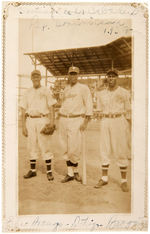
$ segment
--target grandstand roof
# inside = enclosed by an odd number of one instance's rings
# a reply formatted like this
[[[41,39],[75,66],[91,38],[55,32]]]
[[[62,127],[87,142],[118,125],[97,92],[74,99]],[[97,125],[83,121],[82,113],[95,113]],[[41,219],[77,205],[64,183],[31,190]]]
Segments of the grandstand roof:
[[[29,55],[32,60],[34,64],[43,65],[52,75],[56,76],[60,76],[67,75],[68,71],[68,68],[72,65],[76,66],[80,68],[80,74],[105,74],[112,66],[116,69],[120,71],[121,73],[126,72],[127,74],[131,74],[132,48],[131,42],[132,43],[131,37],[122,37],[106,45],[80,48],[66,49],[50,51],[36,52],[29,53],[25,53],[25,55]]]

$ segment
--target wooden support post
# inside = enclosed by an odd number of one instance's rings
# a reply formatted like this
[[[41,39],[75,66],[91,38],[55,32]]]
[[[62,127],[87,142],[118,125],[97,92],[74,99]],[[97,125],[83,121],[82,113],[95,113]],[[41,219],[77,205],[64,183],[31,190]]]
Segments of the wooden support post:
[[[98,78],[98,89],[101,85],[101,75],[99,75]]]
[[[35,60],[34,65],[35,71],[36,69],[36,57]]]
[[[114,65],[114,63],[112,59],[112,67],[111,67],[113,71]]]
[[[45,82],[45,86],[47,86],[47,77],[48,79],[47,74],[47,67],[46,69],[46,73]]]

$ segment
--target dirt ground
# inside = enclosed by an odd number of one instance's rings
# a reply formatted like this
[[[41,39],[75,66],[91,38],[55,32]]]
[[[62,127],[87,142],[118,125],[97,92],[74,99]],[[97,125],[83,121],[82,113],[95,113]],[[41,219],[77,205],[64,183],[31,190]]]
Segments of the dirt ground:
[[[109,184],[100,189],[95,189],[94,186],[97,183],[101,176],[100,165],[98,134],[98,121],[91,121],[86,132],[86,146],[87,168],[87,185],[83,185],[75,181],[72,181],[65,184],[60,183],[67,171],[65,162],[62,158],[57,136],[58,132],[56,131],[51,140],[52,153],[54,151],[54,156],[52,168],[55,179],[51,182],[48,181],[46,175],[46,169],[45,162],[40,158],[37,162],[37,176],[26,180],[22,176],[27,173],[29,169],[29,160],[26,148],[26,139],[21,132],[21,128],[19,128],[19,189],[18,187],[19,195],[19,215],[44,214],[63,214],[106,213],[131,213],[131,160],[129,160],[128,183],[130,191],[126,193],[122,192],[120,186],[120,173],[118,167],[113,159],[109,171]],[[82,171],[82,165],[80,165],[80,174]]]

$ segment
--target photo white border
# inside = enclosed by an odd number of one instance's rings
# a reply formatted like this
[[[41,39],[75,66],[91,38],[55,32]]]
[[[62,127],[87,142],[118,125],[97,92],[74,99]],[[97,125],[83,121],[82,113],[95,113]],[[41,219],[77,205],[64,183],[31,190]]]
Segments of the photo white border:
[[[3,5],[3,15],[7,18],[2,22],[4,23],[5,33],[3,30],[4,40],[4,48],[5,52],[3,55],[4,64],[3,68],[4,74],[3,80],[4,84],[4,103],[3,110],[4,124],[3,145],[4,149],[3,154],[3,193],[4,191],[3,201],[4,205],[3,210],[4,219],[3,220],[3,231],[45,231],[69,231],[70,229],[73,231],[94,231],[108,230],[110,231],[119,230],[143,230],[147,229],[147,182],[145,181],[147,178],[147,115],[148,71],[147,65],[148,61],[147,49],[148,45],[148,32],[147,11],[146,5],[137,5],[137,10],[138,14],[131,17],[133,25],[134,50],[133,65],[133,85],[134,89],[133,112],[133,137],[132,135],[134,150],[134,167],[132,167],[132,205],[133,211],[131,215],[123,214],[105,214],[67,215],[59,215],[17,216],[17,209],[18,205],[17,201],[18,197],[17,183],[18,179],[18,163],[17,159],[18,155],[18,132],[17,134],[18,114],[17,98],[18,66],[18,8],[13,6],[13,1],[8,8],[8,2],[5,7]],[[89,223],[85,226],[81,223],[73,227],[74,221],[79,215],[82,218],[88,217]],[[73,7],[73,3],[59,3],[64,7]],[[104,6],[117,6],[118,4],[123,5],[123,3],[109,3]],[[129,12],[133,10],[130,3],[125,4]],[[24,12],[24,17],[28,18],[33,16],[33,12],[25,14]],[[24,2],[24,7],[30,6],[30,9],[35,7],[31,2],[26,5]],[[40,224],[34,226],[33,224],[39,217]],[[93,5],[98,4],[100,8],[103,4],[103,3],[88,3]],[[43,227],[41,224],[43,220],[48,224]],[[111,18],[111,14],[102,16],[105,18]],[[40,18],[49,16],[45,14],[40,14]],[[95,225],[89,221],[94,218]],[[139,202],[139,192],[141,192],[140,203]],[[129,17],[124,13],[124,18]],[[122,17],[122,15],[116,15],[116,17]],[[60,18],[62,18],[63,14],[60,14]],[[17,61],[15,64],[11,61]],[[77,5],[82,3],[74,3]],[[13,34],[11,33],[13,27]],[[56,226],[58,222],[60,225]],[[56,6],[52,4],[54,8]],[[104,226],[101,228],[101,224]],[[96,15],[95,17],[100,17]],[[114,222],[112,226],[112,221]]]

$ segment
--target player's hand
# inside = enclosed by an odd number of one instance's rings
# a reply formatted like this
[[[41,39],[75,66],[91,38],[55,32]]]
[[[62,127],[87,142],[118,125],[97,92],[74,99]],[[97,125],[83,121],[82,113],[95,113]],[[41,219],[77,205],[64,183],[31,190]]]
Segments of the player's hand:
[[[87,128],[87,123],[83,123],[82,125],[81,123],[80,130],[83,131]]]
[[[28,132],[26,126],[24,126],[22,130],[22,134],[26,137],[28,137]]]

